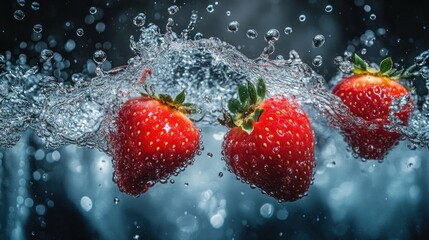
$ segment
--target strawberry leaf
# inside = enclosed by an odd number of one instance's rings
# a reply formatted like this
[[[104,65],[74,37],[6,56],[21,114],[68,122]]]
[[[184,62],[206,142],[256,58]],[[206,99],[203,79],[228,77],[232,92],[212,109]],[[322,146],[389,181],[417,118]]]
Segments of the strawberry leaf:
[[[201,113],[202,111],[202,110],[197,104],[191,103],[182,103],[177,109],[181,112],[187,114],[192,114]]]
[[[264,80],[261,78],[259,78],[257,82],[256,88],[257,94],[259,99],[258,99],[261,103],[265,97],[266,91],[266,86]]]
[[[254,113],[253,117],[253,121],[258,122],[260,117],[262,114],[264,110],[265,109],[257,108]]]
[[[248,119],[244,121],[243,122],[241,125],[241,128],[246,132],[249,134],[253,131],[254,127],[253,125],[253,121],[250,119]]]
[[[230,112],[234,114],[242,111],[242,106],[239,100],[237,99],[233,98],[228,101],[227,106]]]
[[[185,99],[185,90],[182,90],[176,97],[174,100],[175,105],[176,104],[180,104],[184,103]]]
[[[414,64],[412,65],[405,70],[402,76],[402,78],[410,78],[414,77],[414,76],[413,72],[416,67],[416,64]]]
[[[393,65],[393,61],[392,61],[391,57],[390,57],[383,59],[380,64],[380,72],[383,74],[387,73],[391,70],[392,70]]]
[[[171,96],[167,94],[159,94],[159,98],[162,102],[166,103],[170,103],[174,101],[173,100]]]
[[[354,55],[355,67],[355,68],[362,69],[362,70],[366,70],[367,69],[367,65],[365,61],[356,54]]]
[[[249,101],[249,94],[248,90],[246,86],[242,84],[240,84],[238,88],[238,93],[240,101],[244,104]]]
[[[402,70],[397,70],[392,72],[389,76],[394,79],[399,78],[401,77],[404,71],[404,69],[400,69]]]
[[[248,91],[251,103],[253,105],[257,103],[257,92],[255,87],[249,80],[247,83]]]

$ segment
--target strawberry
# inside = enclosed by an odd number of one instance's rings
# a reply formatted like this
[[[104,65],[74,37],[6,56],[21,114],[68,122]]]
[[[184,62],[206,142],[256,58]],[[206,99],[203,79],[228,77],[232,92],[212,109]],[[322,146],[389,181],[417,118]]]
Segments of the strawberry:
[[[391,121],[389,117],[391,103],[396,99],[403,98],[407,101],[401,109],[394,113],[394,117],[400,120],[404,125],[408,124],[408,120],[413,108],[413,103],[409,92],[406,87],[400,84],[397,80],[410,76],[411,67],[405,71],[394,69],[391,58],[384,59],[380,64],[380,69],[370,68],[365,61],[361,59],[358,55],[354,56],[355,61],[354,68],[350,76],[346,76],[333,88],[333,93],[339,97],[345,105],[349,108],[350,114],[362,118],[370,123],[374,123],[374,127],[357,126],[356,124],[347,124],[341,127],[345,139],[354,153],[364,159],[382,160],[391,148],[398,144],[401,134],[396,132],[387,130],[384,126],[390,125]]]
[[[125,102],[119,110],[115,123],[116,130],[110,133],[111,144],[114,169],[114,180],[121,191],[133,195],[139,195],[145,192],[158,181],[164,182],[172,174],[177,175],[183,168],[192,163],[193,158],[199,149],[200,145],[200,132],[189,118],[184,114],[196,112],[197,108],[195,104],[184,103],[185,97],[184,90],[174,100],[169,95],[161,94],[156,97],[153,93],[149,94],[142,93],[142,96],[131,99]]]
[[[258,187],[263,192],[275,198],[279,201],[294,201],[305,196],[312,181],[313,171],[315,166],[314,155],[314,137],[310,122],[306,114],[296,102],[281,95],[265,99],[266,86],[263,80],[259,79],[256,87],[250,83],[239,86],[239,99],[231,99],[228,103],[229,112],[224,109],[224,116],[220,123],[230,128],[224,139],[222,146],[224,159],[230,171],[236,174],[238,178],[254,187]]]

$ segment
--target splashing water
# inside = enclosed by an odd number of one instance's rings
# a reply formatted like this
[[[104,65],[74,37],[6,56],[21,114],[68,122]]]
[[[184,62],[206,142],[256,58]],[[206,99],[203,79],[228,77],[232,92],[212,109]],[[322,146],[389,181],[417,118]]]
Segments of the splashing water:
[[[274,42],[278,40],[280,35],[278,30],[272,28],[263,36],[269,45],[258,59],[252,60],[240,53],[236,48],[217,38],[204,39],[201,35],[195,40],[189,40],[188,35],[195,25],[197,16],[193,13],[190,23],[180,36],[171,30],[172,20],[167,23],[167,33],[163,34],[157,25],[149,24],[144,28],[145,15],[141,13],[133,19],[136,26],[140,26],[142,32],[137,42],[131,35],[130,46],[136,56],[130,59],[127,66],[120,67],[107,72],[102,71],[102,65],[108,56],[101,50],[94,52],[94,60],[97,64],[96,77],[90,78],[83,74],[73,74],[73,85],[65,84],[36,66],[32,67],[23,62],[17,65],[12,64],[10,55],[0,57],[2,71],[0,75],[0,126],[3,130],[0,134],[0,145],[6,147],[14,147],[24,129],[33,128],[49,147],[56,147],[66,144],[75,144],[107,151],[107,134],[117,110],[123,102],[142,91],[141,77],[147,79],[145,83],[155,86],[157,91],[174,95],[185,88],[190,102],[196,102],[202,104],[204,118],[200,125],[216,125],[223,103],[235,94],[238,83],[263,77],[267,83],[270,95],[281,94],[293,96],[302,103],[315,109],[317,113],[314,117],[324,119],[335,127],[342,126],[350,122],[371,128],[371,123],[347,114],[347,107],[336,97],[328,92],[323,78],[312,70],[310,66],[302,62],[297,52],[292,50],[288,59],[279,58],[272,61],[269,57],[274,51]],[[429,114],[429,103],[427,99],[421,112],[413,115],[410,126],[405,127],[395,120],[389,128],[402,133],[419,146],[429,146],[429,129],[427,129]],[[426,51],[416,58],[416,64],[421,66],[420,74],[428,81],[427,67],[423,67],[429,55]],[[44,67],[52,65],[53,51],[46,49],[41,52]],[[339,68],[346,73],[351,69],[351,61],[338,59]],[[393,102],[392,113],[402,106],[404,99]],[[321,57],[317,56],[313,63],[316,67],[321,65]],[[229,27],[233,26],[232,32],[238,30],[238,22],[231,22]],[[338,115],[347,116],[345,121],[338,121]],[[152,75],[144,74],[150,68]]]
[[[332,61],[318,52],[330,46],[326,45],[313,48],[309,65],[294,51],[272,58],[280,43],[300,34],[301,28],[292,24],[284,29],[283,38],[275,28],[264,33],[267,29],[251,28],[237,15],[242,28],[228,33],[224,23],[221,27],[229,36],[246,37],[252,42],[261,41],[268,45],[256,59],[249,59],[233,46],[217,38],[204,38],[201,33],[191,34],[195,27],[197,16],[194,11],[187,27],[182,32],[174,32],[173,28],[178,26],[168,13],[165,33],[156,25],[147,23],[145,14],[141,13],[131,20],[141,33],[137,38],[130,37],[130,47],[135,54],[127,64],[108,71],[103,67],[111,59],[105,51],[95,51],[91,60],[97,76],[91,77],[84,72],[65,77],[60,70],[63,63],[58,53],[45,46],[35,67],[24,55],[14,60],[10,51],[0,56],[0,128],[0,146],[9,147],[16,145],[12,153],[0,155],[0,184],[7,181],[8,163],[13,172],[24,172],[10,188],[23,190],[22,181],[31,185],[40,179],[45,182],[58,172],[48,173],[48,167],[37,169],[31,175],[33,154],[36,163],[57,161],[61,151],[61,164],[68,166],[66,175],[56,178],[71,182],[63,190],[77,196],[74,200],[78,207],[102,229],[112,227],[106,223],[112,218],[109,203],[118,211],[126,209],[147,214],[153,207],[158,215],[144,223],[131,222],[131,228],[140,229],[160,221],[172,223],[168,230],[162,227],[156,231],[174,236],[176,229],[180,238],[186,239],[191,234],[210,235],[210,231],[225,232],[228,239],[241,239],[237,232],[245,228],[251,230],[255,225],[275,230],[287,220],[301,226],[319,227],[333,231],[343,231],[343,222],[352,221],[362,222],[356,230],[352,224],[351,231],[362,231],[368,235],[397,225],[387,223],[392,214],[373,217],[369,212],[384,213],[407,201],[419,201],[425,193],[422,184],[417,184],[417,167],[423,172],[425,155],[418,152],[392,155],[399,161],[389,161],[382,165],[349,161],[339,136],[329,131],[329,127],[337,128],[351,123],[370,128],[372,123],[349,115],[347,107],[335,96],[330,93],[329,86],[350,73],[352,52],[358,49],[348,49],[344,56],[336,59],[340,72],[328,83],[312,69],[321,70]],[[310,194],[298,204],[278,204],[272,199],[253,191],[255,185],[246,186],[233,183],[235,179],[222,164],[219,148],[226,130],[216,125],[222,105],[236,93],[236,85],[247,80],[255,81],[259,77],[266,79],[270,95],[283,94],[295,97],[309,114],[320,138],[316,147],[319,151],[313,189],[324,194]],[[197,125],[203,129],[207,154],[199,155],[194,167],[182,173],[180,177],[161,180],[170,183],[155,188],[143,197],[135,199],[117,192],[107,197],[103,193],[117,190],[111,180],[111,171],[108,166],[91,171],[94,156],[87,158],[74,148],[68,153],[60,149],[55,153],[48,153],[39,148],[35,153],[22,142],[16,144],[23,132],[29,128],[33,129],[48,147],[55,148],[69,144],[98,149],[109,153],[107,133],[111,130],[116,113],[124,101],[140,94],[143,82],[155,87],[157,92],[175,94],[186,88],[188,101],[200,103],[203,111],[193,118],[205,117]],[[391,124],[384,128],[402,133],[409,141],[409,149],[429,146],[429,99],[422,98],[408,125],[404,126],[395,116],[408,100],[404,98],[393,101],[390,114]],[[0,194],[1,201],[11,197],[10,206],[32,206],[34,198],[35,212],[40,216],[46,212],[59,211],[50,203],[38,204],[36,195],[19,190],[14,194]],[[416,57],[415,64],[419,67],[416,76],[423,79],[429,89],[428,50]],[[382,37],[378,30],[355,39],[370,52]],[[90,29],[68,23],[66,27],[76,36],[90,36]],[[124,228],[130,229],[129,220],[142,219],[149,215],[137,215],[120,222]],[[211,8],[201,11],[210,15],[220,13],[225,17],[225,11],[215,2],[216,11],[210,12]],[[131,231],[127,238],[142,239],[147,233]],[[287,229],[281,228],[280,236],[295,239]],[[82,183],[95,182],[96,187],[82,190]],[[422,211],[406,203],[410,215]],[[9,211],[5,216],[10,219],[20,211]],[[306,13],[305,25],[312,20],[312,14]],[[50,27],[42,21],[45,34]],[[322,31],[327,38],[332,43],[329,33]],[[377,187],[368,188],[368,180]],[[381,204],[388,207],[376,212]],[[317,225],[303,224],[317,220]],[[315,201],[317,205],[317,211],[311,208]],[[311,36],[306,41],[311,48]],[[332,7],[325,12],[332,15]],[[30,233],[36,236],[39,231],[35,230]],[[101,184],[101,177],[108,181]],[[166,204],[174,207],[163,209]],[[100,215],[107,219],[100,222]],[[296,228],[302,233],[307,229]],[[258,39],[256,29],[262,35]],[[411,217],[403,216],[406,222]],[[343,181],[350,176],[353,180]],[[342,10],[335,5],[335,11]],[[346,238],[350,235],[336,235]],[[345,214],[352,216],[344,219]]]

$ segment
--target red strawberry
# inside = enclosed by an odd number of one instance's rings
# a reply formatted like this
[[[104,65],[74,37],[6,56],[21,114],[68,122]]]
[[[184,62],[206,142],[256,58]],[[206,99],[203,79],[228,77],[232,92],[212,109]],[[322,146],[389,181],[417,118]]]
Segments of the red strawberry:
[[[404,74],[403,70],[397,70],[392,68],[392,62],[391,58],[387,58],[380,63],[380,71],[369,67],[359,56],[355,55],[355,66],[352,75],[343,78],[333,89],[333,93],[339,97],[349,109],[350,113],[365,120],[376,124],[376,127],[370,129],[349,124],[342,127],[345,139],[355,153],[364,159],[371,159],[382,160],[389,150],[398,143],[401,136],[399,133],[386,130],[383,126],[390,124],[389,116],[392,100],[407,97],[409,98],[400,111],[393,113],[404,125],[408,124],[408,119],[412,111],[413,105],[410,94],[406,88],[395,80],[409,75],[410,68]]]
[[[124,103],[121,107],[115,122],[116,130],[111,132],[110,136],[115,170],[114,179],[121,191],[133,195],[138,195],[145,192],[153,185],[157,182],[167,179],[170,175],[179,173],[181,169],[192,163],[193,158],[199,149],[200,145],[200,133],[198,129],[185,114],[194,112],[197,108],[192,104],[184,103],[185,95],[183,91],[174,100],[168,95],[161,94],[157,97],[153,95],[143,94],[139,97],[131,99]]]
[[[232,115],[224,110],[224,118],[219,121],[232,129],[225,136],[223,144],[223,154],[230,171],[234,173],[243,181],[251,184],[280,201],[295,201],[305,195],[312,181],[313,170],[315,166],[314,155],[314,137],[310,122],[305,112],[293,101],[283,96],[278,95],[264,100],[266,87],[262,79],[258,79],[256,88],[250,83],[246,86],[239,86],[239,99],[231,99],[228,103],[228,107]]]

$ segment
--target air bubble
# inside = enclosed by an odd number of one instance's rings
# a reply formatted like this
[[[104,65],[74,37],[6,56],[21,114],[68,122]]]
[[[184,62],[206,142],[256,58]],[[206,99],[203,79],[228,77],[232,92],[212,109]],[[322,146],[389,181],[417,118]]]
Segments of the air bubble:
[[[287,27],[284,29],[284,33],[287,35],[291,33],[292,33],[293,29],[291,27]]]
[[[119,202],[120,201],[118,197],[114,197],[114,204],[116,204],[116,206]]]
[[[227,29],[228,27],[228,31],[233,32],[237,32],[239,28],[239,23],[237,21],[233,21],[229,23]]]
[[[272,216],[274,212],[274,207],[273,205],[269,203],[267,203],[263,204],[260,208],[260,212],[261,216],[265,218],[269,218],[272,217]]]
[[[106,53],[102,50],[98,50],[94,53],[93,58],[93,60],[98,64],[103,64],[107,58],[107,57]]]
[[[83,210],[87,211],[87,212],[91,210],[92,208],[93,202],[92,204],[92,199],[87,196],[83,196],[80,201],[80,204],[83,209]]]
[[[268,30],[264,36],[265,41],[267,42],[271,42],[278,41],[280,36],[280,34],[278,30],[276,29],[271,29],[269,30]]]
[[[376,39],[374,32],[370,30],[366,30],[365,33],[360,36],[360,42],[367,47],[370,47],[375,44],[374,43]]]
[[[323,46],[323,45],[325,42],[325,37],[323,35],[320,34],[316,35],[313,39],[313,46],[315,47],[319,47]]]
[[[230,11],[226,11],[226,15],[229,16],[231,15],[231,12]]]
[[[369,20],[375,20],[376,19],[376,15],[375,14],[371,14],[369,18],[371,19]]]
[[[332,5],[328,5],[325,7],[325,11],[329,13],[332,12],[333,8],[333,6]]]
[[[35,24],[33,27],[33,31],[36,33],[41,33],[43,30],[43,26],[40,24]]]
[[[89,13],[93,15],[97,13],[97,8],[95,7],[90,7],[89,12]]]
[[[24,11],[20,10],[16,10],[13,15],[16,20],[22,20],[24,19],[26,15],[25,15]]]
[[[135,26],[140,27],[144,26],[146,18],[146,15],[143,13],[139,13],[135,18],[134,16],[133,22]]]
[[[45,49],[41,51],[41,55],[40,55],[43,61],[48,61],[52,59],[53,57],[53,51],[49,49]]]
[[[31,7],[33,10],[38,11],[40,8],[40,3],[35,1],[36,2],[32,2]]]
[[[168,8],[168,12],[170,15],[174,15],[175,14],[179,11],[179,7],[177,5],[173,5]]]
[[[365,48],[364,48],[361,50],[361,54],[364,55],[367,53],[367,49]]]
[[[370,12],[371,10],[371,6],[369,5],[365,5],[363,9],[364,9],[365,12]]]
[[[208,5],[206,9],[208,11],[206,12],[212,13],[214,10],[214,6],[212,5]]]
[[[299,20],[300,22],[304,22],[306,20],[306,16],[303,14],[299,16]]]
[[[224,174],[222,173],[224,172],[219,172],[218,175],[221,179],[222,178]]]
[[[81,37],[82,36],[84,35],[84,29],[82,28],[78,28],[76,31],[77,36]]]
[[[319,67],[322,65],[323,61],[323,60],[322,56],[318,55],[313,59],[312,64],[314,65],[312,66]]]

